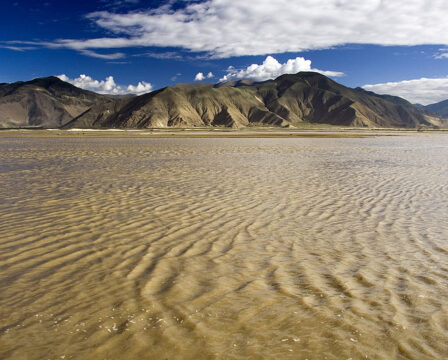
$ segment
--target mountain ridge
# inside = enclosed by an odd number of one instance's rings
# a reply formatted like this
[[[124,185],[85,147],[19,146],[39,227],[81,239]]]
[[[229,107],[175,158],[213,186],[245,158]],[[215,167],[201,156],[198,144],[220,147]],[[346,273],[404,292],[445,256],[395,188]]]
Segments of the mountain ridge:
[[[85,128],[123,128],[190,127],[219,126],[238,128],[250,126],[264,126],[297,127],[304,123],[312,123],[362,127],[403,127],[407,128],[430,127],[443,127],[447,125],[447,120],[411,104],[407,100],[389,95],[379,95],[360,88],[349,88],[321,74],[313,72],[300,72],[296,74],[284,74],[275,79],[261,82],[241,80],[215,84],[203,83],[198,85],[182,83],[138,96],[117,97],[99,94],[78,88],[55,77],[39,78],[26,82],[20,82],[9,84],[0,84],[0,128],[21,127],[66,128],[74,127]]]

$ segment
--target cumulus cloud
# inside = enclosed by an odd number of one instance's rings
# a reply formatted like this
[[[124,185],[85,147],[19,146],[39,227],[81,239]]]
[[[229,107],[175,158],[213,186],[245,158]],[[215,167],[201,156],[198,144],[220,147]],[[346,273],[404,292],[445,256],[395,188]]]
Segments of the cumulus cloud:
[[[122,12],[101,11],[88,14],[87,18],[113,35],[101,38],[83,39],[63,39],[41,44],[41,46],[70,48],[78,50],[135,47],[180,47],[190,51],[204,53],[217,58],[247,55],[258,55],[300,51],[325,48],[346,44],[412,45],[433,44],[448,45],[448,23],[445,18],[448,13],[448,2],[441,0],[365,0],[361,1],[345,0],[303,0],[299,1],[283,0],[260,0],[246,1],[224,0],[208,0],[203,2],[189,1],[182,7],[172,8],[173,0],[155,10]]]
[[[205,78],[204,74],[202,72],[198,72],[200,73],[197,73],[194,80],[197,81],[203,81]]]
[[[127,87],[123,87],[115,83],[113,76],[109,76],[104,80],[96,80],[89,76],[82,73],[78,78],[71,79],[64,74],[58,76],[58,78],[64,81],[72,84],[77,87],[87,90],[93,91],[102,94],[117,95],[132,94],[136,94],[138,95],[152,91],[152,85],[144,81],[138,82],[138,85],[128,85]]]
[[[151,84],[144,81],[140,81],[136,86],[132,85],[128,85],[127,89],[127,93],[138,94],[142,94],[150,92],[152,90],[152,86]]]
[[[227,75],[220,79],[220,81],[226,81],[244,79],[249,79],[257,81],[262,81],[275,78],[284,74],[293,74],[302,71],[312,71],[321,73],[327,76],[343,76],[343,72],[331,71],[327,71],[316,69],[311,67],[311,60],[308,60],[302,57],[297,57],[294,59],[290,59],[285,63],[281,64],[273,56],[268,56],[262,64],[253,64],[244,69],[238,70],[231,66],[227,70]]]
[[[202,72],[198,72],[200,73],[197,73],[194,80],[197,81],[202,81],[206,79],[210,79],[214,77],[214,74],[211,72],[210,72],[206,75],[205,76]]]
[[[424,78],[394,82],[364,85],[363,88],[380,94],[388,94],[402,97],[413,103],[417,103],[427,105],[448,99],[448,76],[443,78]]]

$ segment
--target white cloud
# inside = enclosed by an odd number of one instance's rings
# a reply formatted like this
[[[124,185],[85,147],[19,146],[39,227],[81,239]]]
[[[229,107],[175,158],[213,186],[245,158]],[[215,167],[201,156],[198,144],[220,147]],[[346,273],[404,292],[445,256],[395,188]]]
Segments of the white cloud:
[[[443,78],[424,78],[394,82],[383,83],[363,86],[364,89],[381,94],[388,94],[402,97],[413,103],[419,103],[425,105],[434,103],[448,99],[448,76]]]
[[[128,85],[127,89],[127,93],[137,94],[141,94],[150,92],[152,90],[152,86],[151,84],[144,81],[140,82],[139,82],[137,86],[129,85]]]
[[[211,72],[210,72],[206,75],[205,75],[201,72],[200,72],[196,74],[194,81],[202,81],[206,79],[210,79],[214,77],[214,74]]]
[[[147,57],[152,58],[166,60],[164,59],[181,60],[182,58],[183,57],[179,54],[175,52],[145,52],[147,53],[133,55],[139,57]]]
[[[89,50],[84,49],[79,51],[84,55],[97,58],[104,59],[112,60],[124,58],[125,56],[125,54],[121,53],[103,54],[98,53],[90,50]]]
[[[16,46],[0,45],[0,48],[8,49],[10,50],[22,52],[28,50],[32,50],[36,49],[35,47],[21,46]]]
[[[434,55],[434,58],[437,59],[448,59],[448,52],[444,52],[446,53],[439,53]]]
[[[343,73],[334,71],[327,71],[311,68],[311,60],[307,60],[302,57],[297,57],[294,59],[290,59],[285,63],[281,64],[273,56],[268,56],[261,65],[253,64],[244,69],[238,70],[231,66],[227,70],[227,75],[220,79],[220,81],[224,81],[244,79],[249,79],[257,81],[262,81],[275,78],[284,74],[294,74],[300,71],[313,71],[321,73],[327,76],[343,76]]]
[[[128,85],[127,87],[123,87],[115,83],[113,76],[109,76],[104,80],[98,81],[89,76],[82,74],[77,78],[71,79],[64,74],[58,76],[58,78],[64,81],[72,84],[77,87],[88,90],[103,94],[115,95],[134,94],[138,95],[152,91],[152,84],[142,81],[135,85]]]
[[[404,45],[439,44],[448,45],[448,22],[446,18],[448,11],[448,1],[440,0],[365,0],[361,1],[345,0],[303,0],[299,1],[283,0],[260,0],[246,1],[224,0],[208,0],[203,2],[187,1],[185,7],[175,9],[168,4],[154,10],[117,13],[102,11],[90,14],[86,17],[115,36],[83,40],[71,39],[56,40],[49,43],[40,43],[41,46],[70,48],[78,50],[87,49],[138,47],[179,47],[195,52],[202,52],[214,57],[221,58],[235,56],[273,54],[331,47],[349,43],[357,44]]]
[[[204,74],[202,72],[198,72],[200,73],[197,73],[194,80],[197,81],[203,81],[205,78]]]

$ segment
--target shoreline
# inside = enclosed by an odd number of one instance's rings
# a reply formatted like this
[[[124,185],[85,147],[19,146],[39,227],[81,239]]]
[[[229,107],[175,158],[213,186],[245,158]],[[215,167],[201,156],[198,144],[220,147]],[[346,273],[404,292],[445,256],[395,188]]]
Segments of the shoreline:
[[[32,137],[53,138],[64,137],[77,138],[81,137],[130,138],[361,138],[375,136],[395,136],[411,134],[425,133],[448,134],[448,129],[424,129],[424,130],[400,128],[354,128],[330,127],[286,129],[272,128],[263,127],[261,128],[247,128],[239,129],[217,128],[160,128],[138,129],[70,129],[65,130],[57,129],[0,129],[0,137]]]

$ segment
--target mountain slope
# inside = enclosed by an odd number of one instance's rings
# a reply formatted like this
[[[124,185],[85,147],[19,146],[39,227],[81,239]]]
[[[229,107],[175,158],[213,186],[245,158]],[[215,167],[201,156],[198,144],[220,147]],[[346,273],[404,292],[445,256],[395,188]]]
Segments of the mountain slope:
[[[283,75],[275,80],[266,82],[258,86],[259,92],[270,110],[275,112],[293,124],[303,121],[313,123],[323,123],[339,125],[358,126],[404,127],[413,127],[421,125],[430,125],[430,121],[424,113],[403,99],[392,97],[387,98],[373,93],[368,93],[361,89],[354,89],[348,88],[320,74],[311,72],[303,72],[293,75]]]
[[[264,105],[261,99],[257,98],[255,89],[247,89],[243,90],[229,87],[217,89],[213,88],[185,88],[169,87],[134,99],[118,112],[110,117],[103,125],[107,127],[167,127],[212,126],[243,127],[253,123],[279,125],[284,124],[284,119],[269,111]]]
[[[442,123],[440,119],[400,98],[387,95],[378,95],[359,88],[355,89],[348,88],[320,74],[312,72],[301,72],[297,74],[283,75],[274,80],[257,83],[249,81],[238,81],[214,85],[206,84],[191,86],[184,84],[165,88],[143,95],[124,98],[119,98],[102,95],[79,89],[56,78],[37,79],[26,83],[0,84],[0,127],[22,126],[102,128],[195,127],[206,126],[221,126],[237,128],[254,125],[287,126],[298,126],[302,123],[314,123],[370,127],[401,127],[440,126]]]
[[[445,100],[440,102],[424,106],[423,108],[428,111],[432,112],[444,117],[448,117],[448,100]]]
[[[55,77],[50,77],[46,78],[41,78],[26,82],[19,82],[11,84],[0,84],[0,127],[36,127],[53,128],[63,126],[82,114],[89,111],[93,106],[100,107],[104,112],[108,109],[115,111],[118,100],[92,92],[80,89]]]

